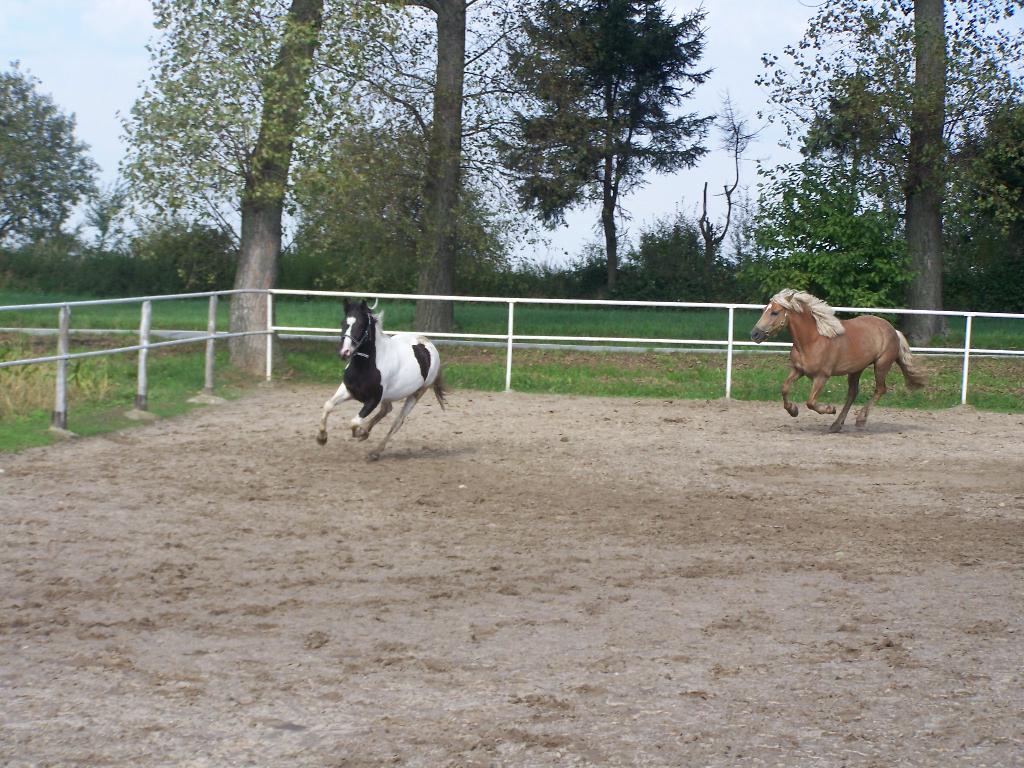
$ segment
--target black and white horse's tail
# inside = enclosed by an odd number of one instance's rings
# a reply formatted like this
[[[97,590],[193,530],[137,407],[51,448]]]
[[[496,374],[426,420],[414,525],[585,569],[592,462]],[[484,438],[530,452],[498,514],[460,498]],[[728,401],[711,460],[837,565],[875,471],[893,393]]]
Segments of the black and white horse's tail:
[[[446,389],[443,379],[443,371],[439,367],[437,375],[433,383],[432,388],[439,404],[444,411],[446,409],[447,401],[446,396],[450,390]]]

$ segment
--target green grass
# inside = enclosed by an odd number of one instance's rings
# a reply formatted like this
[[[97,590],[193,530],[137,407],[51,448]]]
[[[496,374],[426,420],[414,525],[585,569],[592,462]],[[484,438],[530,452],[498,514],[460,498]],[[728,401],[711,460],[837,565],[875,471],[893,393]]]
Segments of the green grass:
[[[538,350],[515,350],[513,356],[512,388],[521,392],[674,399],[716,399],[724,397],[726,365],[724,353],[591,353]],[[972,361],[972,374],[968,390],[968,403],[976,407],[1007,412],[1024,412],[1024,359],[980,359]],[[956,358],[928,356],[922,361],[929,374],[929,387],[915,392],[907,391],[897,367],[888,375],[889,391],[881,402],[884,406],[937,409],[960,404],[961,362]],[[505,384],[505,351],[443,346],[441,350],[446,382],[454,389],[501,391]],[[739,400],[780,400],[780,386],[788,371],[785,354],[736,354],[733,368],[732,397]],[[311,342],[283,343],[285,362],[278,375],[299,381],[337,386],[343,370],[331,344]],[[819,400],[840,405],[846,394],[846,377],[830,378]],[[802,378],[794,386],[790,396],[798,403],[806,401],[811,383]],[[873,388],[873,375],[869,369],[862,378],[858,404],[866,401]]]
[[[725,395],[725,354],[712,352],[589,353],[552,350],[518,350],[514,351],[512,389],[525,392],[673,399],[718,399]],[[520,305],[515,308],[517,334],[714,339],[726,336],[725,311]],[[137,355],[128,354],[73,362],[69,409],[69,429],[88,436],[133,425],[124,415],[134,400]],[[48,430],[52,405],[52,364],[0,370],[0,452],[53,442],[55,438]],[[172,416],[197,407],[185,401],[202,388],[202,344],[150,351],[150,411],[162,417]],[[1024,412],[1024,359],[972,358],[968,402],[977,408],[1007,412]],[[923,358],[931,379],[927,390],[908,393],[896,368],[889,376],[891,391],[881,402],[885,407],[942,408],[960,404],[961,359],[930,356]],[[445,346],[441,349],[447,383],[454,389],[501,391],[505,385],[505,350]],[[327,393],[339,384],[343,368],[332,343],[288,341],[278,344],[283,356],[274,377],[322,385]],[[787,372],[784,354],[739,354],[734,360],[732,395],[735,399],[779,401],[779,387]],[[278,299],[277,324],[336,329],[342,318],[338,299]],[[204,329],[208,302],[203,299],[154,303],[153,328]],[[972,346],[1024,349],[1024,321],[976,319],[972,336]],[[138,305],[74,308],[71,328],[96,327],[134,329],[138,324]],[[462,331],[503,334],[507,326],[507,306],[456,304],[456,320]],[[0,340],[0,356],[10,359],[54,353],[54,339],[11,336]],[[39,389],[32,403],[3,411],[3,395],[14,390],[15,376],[30,369],[46,373],[27,387]],[[218,395],[235,397],[254,382],[230,369],[223,343],[217,358]],[[0,312],[0,326],[54,326],[56,310],[41,312]],[[408,329],[412,326],[412,302],[382,302],[387,328]],[[0,305],[66,301],[73,298],[0,292]],[[839,405],[845,397],[845,378],[831,379],[820,400]],[[757,312],[736,312],[737,337],[743,339]],[[107,347],[125,345],[125,338],[79,340],[78,346]],[[794,386],[792,397],[798,404],[806,399],[810,383],[803,379]],[[870,371],[863,377],[859,402],[868,398],[873,384]],[[227,328],[227,302],[220,302],[220,329]],[[954,329],[944,344],[963,343]]]
[[[136,389],[137,357],[134,353],[69,361],[68,404],[68,429],[79,436],[88,436],[110,432],[137,424],[125,415],[133,407]],[[49,430],[53,405],[53,364],[0,369],[0,387],[8,393],[18,385],[22,390],[21,407],[13,413],[10,407],[0,409],[0,452],[21,450],[28,447],[50,444],[59,438]],[[151,350],[148,359],[149,411],[160,418],[171,417],[202,406],[186,402],[203,388],[204,368],[203,345]],[[226,398],[238,397],[250,383],[231,370],[225,348],[217,353],[215,373],[216,394]],[[32,347],[19,346],[0,356],[10,359],[47,353],[35,343]],[[26,386],[22,383],[28,370],[38,372]],[[81,345],[73,347],[71,351],[83,351]]]

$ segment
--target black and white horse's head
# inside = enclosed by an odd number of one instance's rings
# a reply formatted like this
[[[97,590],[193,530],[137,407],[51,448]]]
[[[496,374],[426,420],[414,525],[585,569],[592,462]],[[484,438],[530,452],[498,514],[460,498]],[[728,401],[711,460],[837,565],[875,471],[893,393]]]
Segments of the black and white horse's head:
[[[374,328],[376,319],[365,300],[357,302],[346,300],[344,310],[341,341],[338,353],[341,358],[345,360],[351,359],[355,355],[368,357],[370,350],[373,346]]]

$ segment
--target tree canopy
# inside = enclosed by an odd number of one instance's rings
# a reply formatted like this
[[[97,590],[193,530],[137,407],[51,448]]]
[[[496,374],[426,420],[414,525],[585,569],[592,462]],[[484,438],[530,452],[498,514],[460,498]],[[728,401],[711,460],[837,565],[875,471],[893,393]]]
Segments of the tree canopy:
[[[21,241],[58,232],[76,204],[96,189],[94,179],[98,166],[87,156],[88,146],[75,138],[75,117],[62,112],[50,96],[38,91],[39,81],[14,65],[9,71],[0,73],[0,243]]]
[[[676,21],[659,0],[575,0],[568,2],[537,0],[524,16],[525,46],[512,55],[512,71],[524,93],[529,94],[529,106],[515,113],[513,135],[505,147],[505,164],[518,177],[521,202],[536,211],[544,222],[560,221],[568,209],[593,200],[601,203],[610,290],[616,285],[618,242],[615,219],[621,195],[643,184],[649,171],[669,172],[694,165],[706,151],[703,141],[713,117],[673,113],[709,75],[709,70],[696,68],[704,49],[703,10],[692,11]]]
[[[872,232],[880,238],[875,256],[877,275],[890,281],[887,286],[875,285],[863,274],[851,274],[846,290],[831,300],[857,302],[851,296],[877,296],[897,305],[907,303],[898,290],[929,271],[933,280],[942,266],[939,242],[933,242],[933,261],[907,255],[921,247],[923,238],[940,242],[943,237],[938,218],[923,229],[917,225],[921,193],[933,218],[951,209],[943,203],[949,183],[955,185],[965,168],[958,158],[993,113],[1022,99],[1021,63],[1024,41],[1000,23],[1021,4],[1020,0],[940,1],[937,18],[914,27],[924,4],[901,0],[828,0],[811,20],[802,41],[764,58],[765,74],[758,80],[769,92],[768,120],[784,124],[791,145],[799,149],[806,160],[776,168],[762,188],[760,222],[768,228],[758,240],[767,250],[759,270],[773,263],[785,274],[784,248],[799,262],[823,237],[830,242],[828,263],[852,269]],[[914,51],[927,45],[929,26],[935,27],[945,10],[945,22],[938,44],[944,72],[922,81],[922,59]],[[941,307],[941,294],[910,296],[910,301]],[[939,123],[922,133],[927,115],[937,115]],[[880,257],[893,260],[884,269]],[[879,226],[892,227],[883,237]]]

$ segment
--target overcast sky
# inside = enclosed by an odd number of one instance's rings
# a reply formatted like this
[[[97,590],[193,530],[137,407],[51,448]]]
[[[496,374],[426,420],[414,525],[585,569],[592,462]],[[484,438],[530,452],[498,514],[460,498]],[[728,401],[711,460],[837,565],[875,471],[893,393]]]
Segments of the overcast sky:
[[[145,47],[152,34],[152,14],[148,0],[0,0],[0,67],[14,60],[41,81],[40,91],[51,94],[62,110],[76,114],[78,137],[90,146],[90,154],[101,167],[103,184],[114,181],[124,150],[118,113],[127,113],[148,71],[149,58]],[[703,65],[714,70],[708,82],[698,88],[689,110],[709,114],[718,111],[723,96],[728,92],[736,109],[757,127],[756,112],[765,105],[765,93],[753,83],[761,69],[760,56],[766,52],[780,52],[783,46],[798,40],[815,9],[812,0],[705,0],[707,40]],[[731,161],[727,153],[715,150],[695,169],[652,179],[646,188],[625,199],[625,207],[633,217],[626,230],[633,235],[657,218],[679,210],[692,215],[698,208],[704,181],[715,191],[732,178]],[[596,208],[570,214],[567,226],[549,235],[550,245],[532,253],[539,260],[563,261],[566,253],[576,255],[583,243],[598,240]],[[789,157],[778,148],[779,132],[766,130],[751,148],[743,168],[741,183],[753,189],[756,180],[754,160],[761,158],[773,163]],[[698,5],[687,0],[667,0],[668,7],[683,14]],[[720,200],[711,202],[713,212]]]

